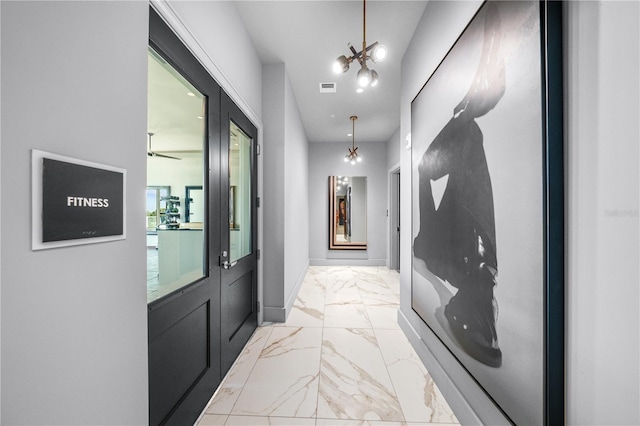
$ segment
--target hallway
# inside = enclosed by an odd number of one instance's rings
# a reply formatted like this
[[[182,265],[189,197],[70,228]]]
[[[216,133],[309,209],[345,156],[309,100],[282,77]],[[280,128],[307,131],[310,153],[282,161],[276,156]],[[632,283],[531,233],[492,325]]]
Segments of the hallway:
[[[398,326],[396,320],[399,303],[399,273],[382,267],[311,266],[308,271],[286,324],[271,324],[258,328],[216,393],[199,422],[198,426],[219,425],[352,425],[356,424],[393,425],[457,424],[457,420],[440,392]]]

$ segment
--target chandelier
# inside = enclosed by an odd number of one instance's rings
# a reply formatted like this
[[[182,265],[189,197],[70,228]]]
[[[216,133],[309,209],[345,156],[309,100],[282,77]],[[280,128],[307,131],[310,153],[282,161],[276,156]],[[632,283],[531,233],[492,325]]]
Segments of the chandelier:
[[[363,157],[358,156],[357,149],[359,148],[355,146],[355,121],[359,118],[356,116],[349,116],[352,121],[352,134],[351,132],[352,140],[352,147],[348,149],[349,153],[345,156],[344,161],[349,162],[353,165],[357,162],[361,162]]]
[[[368,47],[366,44],[366,0],[363,0],[363,35],[362,50],[358,52],[350,43],[348,45],[352,55],[348,56],[342,55],[337,58],[334,64],[333,68],[336,73],[344,73],[349,70],[350,63],[357,60],[361,67],[357,74],[357,80],[360,87],[363,88],[369,86],[376,86],[378,82],[378,74],[375,70],[367,68],[367,59],[371,59],[374,62],[380,62],[384,60],[387,54],[386,47],[376,41]]]

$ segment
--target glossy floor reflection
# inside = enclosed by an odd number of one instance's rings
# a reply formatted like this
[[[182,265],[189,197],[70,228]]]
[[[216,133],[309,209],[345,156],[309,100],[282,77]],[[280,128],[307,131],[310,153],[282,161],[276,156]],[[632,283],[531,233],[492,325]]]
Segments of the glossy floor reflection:
[[[309,269],[287,322],[260,327],[245,348],[207,408],[197,425],[307,425],[314,426],[337,425],[397,425],[458,424],[450,408],[397,324],[397,311],[399,304],[399,274],[382,267],[315,267]]]

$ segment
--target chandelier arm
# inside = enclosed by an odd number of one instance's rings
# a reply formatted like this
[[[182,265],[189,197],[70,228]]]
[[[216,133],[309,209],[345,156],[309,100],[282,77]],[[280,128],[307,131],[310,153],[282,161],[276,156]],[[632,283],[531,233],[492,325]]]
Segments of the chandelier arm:
[[[362,54],[362,66],[366,66],[366,56],[367,51],[366,40],[366,0],[363,0],[363,33]]]
[[[354,46],[349,46],[351,51],[353,55],[347,58],[348,62],[350,63],[356,60],[361,64],[359,65],[363,65],[363,56],[364,56],[363,52],[368,52],[374,49],[374,48],[380,43],[376,41],[364,49],[358,52],[352,47]]]
[[[368,52],[377,46],[380,43],[377,41],[373,43],[367,47],[366,46],[366,51]]]

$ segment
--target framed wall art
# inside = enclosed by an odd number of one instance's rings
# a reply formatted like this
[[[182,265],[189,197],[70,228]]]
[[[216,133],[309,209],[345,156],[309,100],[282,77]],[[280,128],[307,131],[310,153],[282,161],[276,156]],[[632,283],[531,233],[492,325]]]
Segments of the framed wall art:
[[[516,424],[559,424],[564,421],[564,205],[563,173],[561,2],[487,1],[480,8],[411,104],[412,176],[412,308],[510,421]]]

